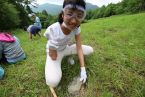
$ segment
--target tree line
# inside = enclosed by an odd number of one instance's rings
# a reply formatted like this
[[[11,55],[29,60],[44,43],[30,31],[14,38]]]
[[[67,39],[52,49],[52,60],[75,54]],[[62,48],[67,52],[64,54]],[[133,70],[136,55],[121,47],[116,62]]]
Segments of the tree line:
[[[98,8],[94,10],[89,10],[87,13],[86,19],[88,20],[91,19],[95,19],[99,18],[108,17],[113,15],[126,14],[132,14],[141,12],[145,11],[145,0],[122,0],[122,1],[116,4],[112,4],[112,3],[107,6],[103,6],[100,8]]]
[[[0,8],[1,6],[0,11],[0,31],[9,31],[16,28],[24,28],[24,27],[29,25],[33,23],[33,21],[28,17],[28,13],[29,14],[33,12],[30,7],[30,5],[36,7],[37,7],[37,5],[36,0],[0,0]],[[55,16],[49,15],[45,10],[40,13],[35,13],[40,17],[40,21],[41,20],[43,25],[41,26],[45,27],[56,20]]]
[[[22,27],[27,26],[31,24],[32,24],[32,22],[28,16],[29,13],[32,13],[32,11],[30,7],[30,5],[37,7],[37,5],[36,0],[0,0],[0,22],[0,31],[11,30],[11,29],[20,28],[24,28]],[[102,6],[102,7],[87,11],[87,13],[86,20],[107,17],[114,15],[125,14],[132,14],[141,12],[145,11],[145,0],[122,0],[122,1],[116,4],[112,4],[112,3],[106,6]],[[41,11],[43,12],[36,13],[36,14],[40,19],[42,23],[42,27],[45,28],[51,24],[57,21],[57,16],[53,16],[46,12],[46,10]]]

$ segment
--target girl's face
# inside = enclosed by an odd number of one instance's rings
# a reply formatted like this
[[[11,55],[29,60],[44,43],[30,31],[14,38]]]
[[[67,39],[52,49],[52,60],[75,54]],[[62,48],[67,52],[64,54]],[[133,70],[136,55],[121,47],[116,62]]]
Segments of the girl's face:
[[[72,30],[79,26],[81,22],[84,18],[84,12],[76,9],[68,8],[64,10],[63,13],[62,18],[63,16],[63,21],[66,25],[69,30]]]

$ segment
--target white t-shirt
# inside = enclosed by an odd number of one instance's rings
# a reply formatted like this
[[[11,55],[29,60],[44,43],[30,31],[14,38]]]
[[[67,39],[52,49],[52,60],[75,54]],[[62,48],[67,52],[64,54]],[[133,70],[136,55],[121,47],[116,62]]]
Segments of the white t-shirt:
[[[48,48],[52,48],[55,49],[59,51],[64,50],[67,45],[73,36],[78,35],[80,32],[80,27],[77,28],[72,31],[71,32],[70,34],[66,35],[62,32],[60,25],[60,24],[61,23],[57,22],[53,24],[47,28],[44,34],[45,37],[49,39],[48,40],[46,47]]]
[[[31,32],[31,30],[30,30],[33,25],[31,25],[27,28],[27,32]]]

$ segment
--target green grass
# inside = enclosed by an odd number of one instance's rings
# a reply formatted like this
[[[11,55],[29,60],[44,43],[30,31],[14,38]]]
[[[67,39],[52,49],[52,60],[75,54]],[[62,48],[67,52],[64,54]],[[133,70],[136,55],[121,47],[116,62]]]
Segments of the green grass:
[[[139,13],[141,14],[116,16],[94,20],[91,20],[81,25],[82,31],[81,33],[82,43],[88,45],[92,46],[94,49],[94,54],[85,57],[85,62],[87,66],[88,76],[88,86],[83,97],[145,97],[145,21],[144,16],[145,18],[145,13]],[[27,59],[18,63],[13,65],[3,64],[2,65],[4,68],[6,73],[3,80],[0,81],[0,97],[50,97],[50,92],[47,85],[45,83],[44,71],[45,65],[46,54],[45,53],[45,46],[47,41],[44,37],[40,38],[35,36],[34,41],[28,41],[28,33],[21,30],[15,30],[14,32],[16,36],[20,39],[22,48],[23,48],[27,55]],[[64,97],[68,96],[67,87],[69,83],[79,72],[79,62],[78,57],[74,56],[76,62],[74,66],[68,65],[65,57],[62,63],[63,78],[56,90],[58,97]],[[45,30],[41,31],[44,32]]]

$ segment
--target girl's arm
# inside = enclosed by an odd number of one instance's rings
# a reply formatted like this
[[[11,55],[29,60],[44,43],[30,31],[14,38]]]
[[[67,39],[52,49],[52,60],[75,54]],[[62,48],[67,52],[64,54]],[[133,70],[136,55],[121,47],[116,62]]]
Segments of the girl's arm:
[[[82,82],[85,83],[87,78],[86,69],[85,68],[84,57],[82,48],[81,43],[80,34],[79,34],[75,36],[76,42],[76,47],[79,58],[80,62],[81,70],[80,77],[80,81],[84,81]]]
[[[76,41],[76,45],[77,53],[79,58],[80,64],[81,67],[85,67],[84,58],[83,52],[81,44],[81,39],[80,34],[79,34],[75,36]]]

